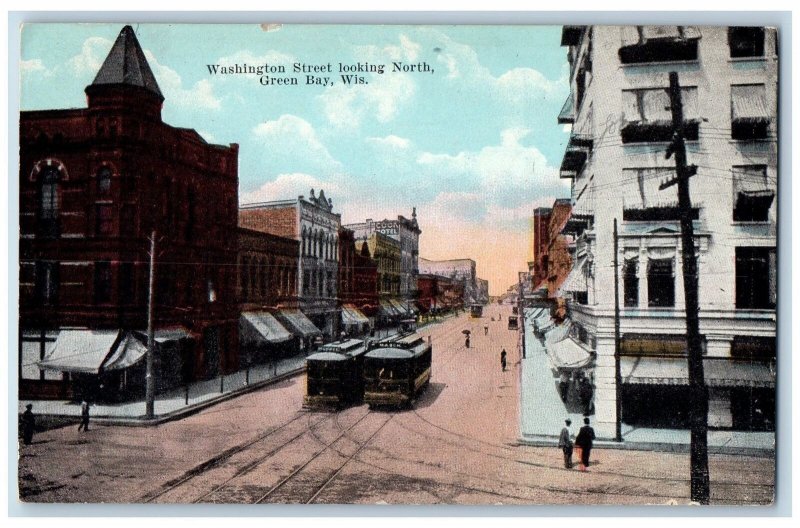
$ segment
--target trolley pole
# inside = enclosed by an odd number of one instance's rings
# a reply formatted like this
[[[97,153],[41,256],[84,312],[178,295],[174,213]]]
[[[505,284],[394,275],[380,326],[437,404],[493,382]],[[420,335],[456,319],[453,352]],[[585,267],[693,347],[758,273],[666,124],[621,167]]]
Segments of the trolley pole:
[[[676,178],[661,185],[661,190],[677,183],[682,244],[682,253],[688,356],[689,383],[691,394],[691,432],[690,455],[691,481],[691,500],[703,504],[708,504],[710,492],[707,437],[708,423],[708,395],[704,377],[704,370],[699,329],[699,309],[697,263],[695,253],[692,209],[689,188],[689,178],[696,174],[697,166],[687,166],[683,121],[683,110],[677,72],[669,72],[670,86],[669,90],[673,132],[673,139],[665,157],[675,156]]]
[[[156,253],[155,249],[156,241],[156,230],[153,230],[151,235],[150,244],[149,284],[148,305],[147,353],[146,354],[146,408],[145,417],[151,420],[154,416],[155,384],[154,375],[154,316],[155,264]]]
[[[613,227],[614,251],[614,297],[615,301],[614,324],[614,329],[615,347],[614,351],[615,369],[615,441],[622,442],[621,421],[621,376],[620,353],[620,313],[619,290],[618,255],[618,235],[617,220],[615,217]]]

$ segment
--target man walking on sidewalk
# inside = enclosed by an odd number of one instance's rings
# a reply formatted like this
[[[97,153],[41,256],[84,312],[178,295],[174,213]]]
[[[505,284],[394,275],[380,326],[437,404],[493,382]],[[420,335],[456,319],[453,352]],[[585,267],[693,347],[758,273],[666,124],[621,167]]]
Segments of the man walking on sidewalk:
[[[506,371],[507,361],[506,356],[507,358],[507,354],[505,350],[506,349],[502,349],[500,356],[502,371],[504,372]]]
[[[587,417],[584,418],[584,425],[580,430],[575,440],[575,445],[581,448],[581,471],[585,471],[589,464],[590,455],[594,438],[595,440],[595,433],[593,429],[590,425],[590,419]]]
[[[568,469],[572,469],[572,461],[573,445],[569,428],[571,425],[571,419],[565,419],[565,426],[560,433],[558,447],[562,448],[564,460],[564,467]]]
[[[488,334],[489,327],[488,324],[486,324],[484,325],[485,335],[489,335]]]
[[[78,429],[79,433],[80,431],[89,432],[89,406],[88,402],[84,400],[81,404],[81,422]]]

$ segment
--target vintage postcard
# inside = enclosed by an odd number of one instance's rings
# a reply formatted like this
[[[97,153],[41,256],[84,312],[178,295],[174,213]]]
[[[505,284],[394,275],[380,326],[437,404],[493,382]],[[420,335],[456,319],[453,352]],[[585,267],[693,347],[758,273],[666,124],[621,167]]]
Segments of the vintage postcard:
[[[776,491],[777,255],[779,30],[770,26],[146,24],[133,21],[110,24],[31,23],[21,26],[18,207],[19,214],[18,439],[18,497],[24,503],[603,505],[772,505]]]

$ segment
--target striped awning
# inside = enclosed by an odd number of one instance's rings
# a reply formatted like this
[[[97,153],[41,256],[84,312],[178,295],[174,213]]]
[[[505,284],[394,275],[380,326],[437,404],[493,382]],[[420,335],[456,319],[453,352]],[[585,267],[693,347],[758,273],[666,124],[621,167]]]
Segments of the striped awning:
[[[102,367],[104,371],[113,370],[121,370],[133,366],[144,358],[147,352],[147,348],[143,342],[138,339],[132,334],[128,333],[116,348],[113,354],[107,358]]]
[[[271,343],[278,343],[287,341],[292,339],[292,334],[284,328],[272,314],[268,312],[260,311],[262,312],[243,312],[239,320],[240,340],[244,343],[250,344],[262,342]]]
[[[276,314],[279,321],[286,326],[286,328],[294,334],[300,337],[306,337],[322,335],[322,331],[317,328],[310,319],[303,314],[300,310],[279,310]]]
[[[768,109],[766,97],[766,87],[762,84],[756,84],[752,85],[737,85],[731,86],[731,106],[732,112],[731,116],[733,120],[759,120],[768,119],[771,114]]]
[[[345,326],[356,326],[362,324],[369,324],[369,319],[357,308],[353,305],[347,304],[342,306],[342,321]]]
[[[559,291],[566,292],[587,292],[587,283],[586,268],[588,261],[588,256],[583,256],[578,259],[576,264],[561,286]]]

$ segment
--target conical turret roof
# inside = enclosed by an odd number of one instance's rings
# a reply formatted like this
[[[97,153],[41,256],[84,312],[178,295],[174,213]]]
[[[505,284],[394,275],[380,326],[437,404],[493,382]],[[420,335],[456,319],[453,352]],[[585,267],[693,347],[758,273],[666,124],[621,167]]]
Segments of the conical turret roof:
[[[154,75],[146,59],[142,49],[136,37],[133,28],[127,24],[120,33],[92,83],[92,86],[107,85],[129,85],[144,88],[155,94],[163,100],[163,96],[160,90]]]

